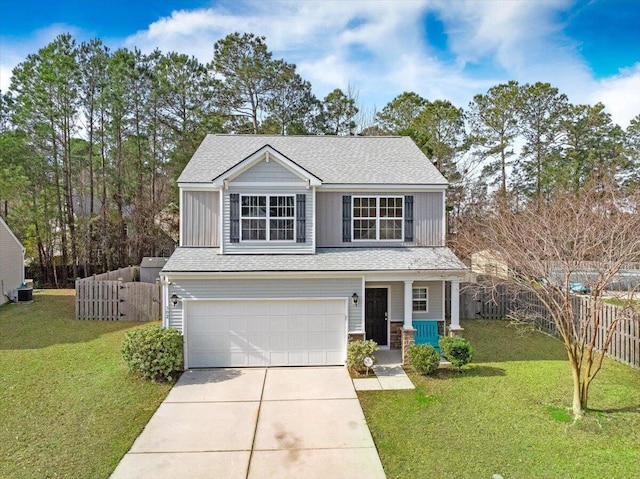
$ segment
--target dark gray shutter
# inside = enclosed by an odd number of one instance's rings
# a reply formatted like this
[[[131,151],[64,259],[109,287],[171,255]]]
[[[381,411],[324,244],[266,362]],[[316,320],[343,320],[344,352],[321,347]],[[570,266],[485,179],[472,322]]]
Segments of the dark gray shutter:
[[[414,238],[413,223],[413,196],[405,196],[404,199],[404,236],[405,236],[404,241],[407,242],[413,242]]]
[[[343,216],[342,214],[343,222],[343,229],[342,227],[343,235],[343,242],[351,242],[351,219],[352,215],[351,206],[351,196],[343,196]]]
[[[239,243],[240,239],[240,207],[239,194],[235,193],[234,195],[233,193],[229,195],[230,201],[230,243]]]
[[[306,243],[306,194],[296,194],[296,243]]]

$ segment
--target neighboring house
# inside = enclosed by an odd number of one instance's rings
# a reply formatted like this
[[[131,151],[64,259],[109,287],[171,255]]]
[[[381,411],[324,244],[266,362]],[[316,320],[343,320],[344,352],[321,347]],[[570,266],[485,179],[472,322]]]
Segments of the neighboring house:
[[[9,228],[3,219],[0,216],[0,305],[14,299],[15,290],[21,286],[24,282],[24,261],[25,249],[17,238]]]
[[[445,281],[451,281],[451,330],[459,329],[459,283],[467,269],[445,245],[445,194],[447,182],[409,137],[377,137],[208,135],[178,179],[180,191],[180,244],[163,269],[163,324],[182,331],[185,338],[185,367],[345,364],[347,340],[373,339],[383,348],[400,348],[403,343],[412,345],[416,326],[416,341],[445,329]]]
[[[477,274],[494,276],[503,279],[507,279],[511,276],[506,262],[498,251],[486,249],[471,254],[471,271]]]

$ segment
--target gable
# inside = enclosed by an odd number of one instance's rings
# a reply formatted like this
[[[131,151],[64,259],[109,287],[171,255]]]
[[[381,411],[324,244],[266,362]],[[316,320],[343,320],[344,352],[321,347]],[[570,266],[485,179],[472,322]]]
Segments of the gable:
[[[212,180],[213,185],[218,186],[224,185],[251,169],[259,163],[263,162],[267,164],[275,161],[279,166],[288,171],[298,179],[310,185],[317,186],[323,182],[320,179],[276,150],[268,144],[265,145],[231,166]],[[187,167],[194,161],[193,157]]]
[[[306,183],[303,179],[298,176],[278,162],[272,159],[268,161],[264,159],[255,164],[229,182],[233,184],[242,183]]]

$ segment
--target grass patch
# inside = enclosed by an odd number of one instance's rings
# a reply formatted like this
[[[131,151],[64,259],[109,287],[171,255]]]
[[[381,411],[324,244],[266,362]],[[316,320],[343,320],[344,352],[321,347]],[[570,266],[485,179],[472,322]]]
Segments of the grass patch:
[[[558,406],[549,405],[546,409],[552,418],[560,422],[569,423],[573,422],[573,418],[566,408],[556,407]]]
[[[0,307],[0,370],[2,374],[2,387],[0,391],[0,458],[0,478],[107,478],[169,391],[171,385],[150,383],[130,376],[120,356],[120,346],[125,332],[140,323],[99,321],[75,321],[74,316],[74,290],[48,290],[34,292],[34,302],[27,304],[11,304]]]
[[[481,478],[499,474],[506,478],[624,478],[637,476],[640,455],[640,371],[607,359],[591,390],[590,411],[584,419],[575,423],[569,413],[572,395],[571,375],[563,346],[558,340],[538,332],[521,330],[505,321],[476,321],[463,323],[465,336],[474,347],[474,361],[460,373],[442,368],[429,378],[409,372],[417,391],[362,391],[358,394],[388,478],[428,477],[447,478]]]

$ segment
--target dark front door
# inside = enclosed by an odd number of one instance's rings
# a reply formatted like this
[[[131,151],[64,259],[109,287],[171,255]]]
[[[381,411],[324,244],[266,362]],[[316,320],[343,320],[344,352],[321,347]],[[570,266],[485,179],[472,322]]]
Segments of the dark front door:
[[[383,288],[365,288],[365,326],[366,338],[374,340],[378,345],[387,346],[387,289]]]

